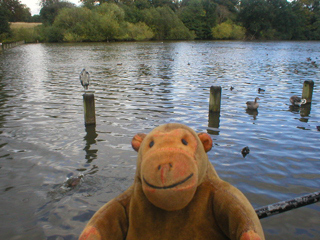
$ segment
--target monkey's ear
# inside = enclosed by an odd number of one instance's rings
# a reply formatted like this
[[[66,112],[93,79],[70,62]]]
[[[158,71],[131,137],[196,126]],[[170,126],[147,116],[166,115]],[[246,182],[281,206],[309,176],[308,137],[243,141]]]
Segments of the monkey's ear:
[[[207,152],[211,150],[213,143],[213,142],[209,134],[205,133],[199,133],[198,136],[199,137],[201,142],[202,142],[205,152]]]
[[[133,138],[131,143],[134,150],[138,152],[141,144],[143,140],[146,136],[147,135],[143,133],[139,133],[137,134],[133,137]]]

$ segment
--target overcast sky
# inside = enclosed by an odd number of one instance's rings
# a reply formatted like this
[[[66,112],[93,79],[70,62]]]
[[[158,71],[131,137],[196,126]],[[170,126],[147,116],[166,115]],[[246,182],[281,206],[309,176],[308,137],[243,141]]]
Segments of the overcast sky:
[[[31,11],[31,15],[39,14],[40,10],[41,9],[39,5],[40,1],[41,0],[20,0],[21,3],[26,5]],[[69,2],[73,3],[77,5],[80,5],[79,0],[66,0]]]

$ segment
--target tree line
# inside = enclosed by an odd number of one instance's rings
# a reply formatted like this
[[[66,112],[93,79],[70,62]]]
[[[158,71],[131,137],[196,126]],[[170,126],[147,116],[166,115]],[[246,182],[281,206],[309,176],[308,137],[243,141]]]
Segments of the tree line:
[[[18,0],[0,0],[0,39],[14,36],[9,27],[9,22],[22,21],[42,21],[42,25],[28,32],[24,30],[16,31],[15,36],[28,38],[32,41],[61,42],[101,41],[134,40],[176,40],[197,39],[210,40],[214,39],[263,40],[320,40],[320,0],[295,0],[291,1],[283,0],[147,0],[81,0],[81,6],[77,7],[70,2],[58,0],[41,0],[41,10],[39,16],[31,16],[29,9]]]

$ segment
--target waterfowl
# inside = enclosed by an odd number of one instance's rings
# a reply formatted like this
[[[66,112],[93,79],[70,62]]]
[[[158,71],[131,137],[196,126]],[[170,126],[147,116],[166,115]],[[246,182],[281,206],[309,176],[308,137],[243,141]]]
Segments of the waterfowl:
[[[90,79],[90,76],[88,72],[84,69],[83,69],[80,74],[80,77],[79,75],[81,85],[84,87],[84,90],[88,90],[89,83]]]
[[[298,106],[302,104],[306,104],[307,100],[306,102],[306,99],[302,99],[296,95],[294,95],[290,97],[290,101],[293,105],[297,105]]]
[[[248,146],[247,146],[243,148],[241,152],[243,156],[244,157],[251,152],[250,151],[250,150]]]
[[[230,90],[231,92],[234,88],[232,85],[230,88]]]
[[[257,97],[256,96],[255,101],[248,101],[246,102],[247,106],[247,109],[250,110],[257,110],[259,106],[259,103],[256,101],[261,99]]]
[[[258,88],[258,93],[265,92],[265,90],[261,88]]]

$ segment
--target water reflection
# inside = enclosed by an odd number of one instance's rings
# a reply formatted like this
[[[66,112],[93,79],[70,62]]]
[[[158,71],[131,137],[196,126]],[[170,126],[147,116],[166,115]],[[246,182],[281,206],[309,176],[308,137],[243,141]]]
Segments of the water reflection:
[[[257,119],[258,111],[259,110],[254,110],[246,109],[246,113],[254,118],[252,119],[255,120]]]
[[[207,131],[210,134],[215,135],[219,135],[220,129],[219,131],[220,121],[220,112],[213,112],[209,111],[208,122],[208,127],[209,127]]]
[[[98,149],[92,149],[92,145],[96,145],[96,139],[98,135],[96,132],[96,127],[93,125],[89,125],[85,127],[86,135],[84,138],[84,139],[86,142],[86,144],[83,150],[86,152],[85,157],[85,158],[87,161],[87,163],[90,163],[97,158],[97,155]]]
[[[300,113],[301,117],[308,117],[310,115],[311,111],[311,107],[312,103],[311,102],[306,104],[301,105],[300,109]]]

